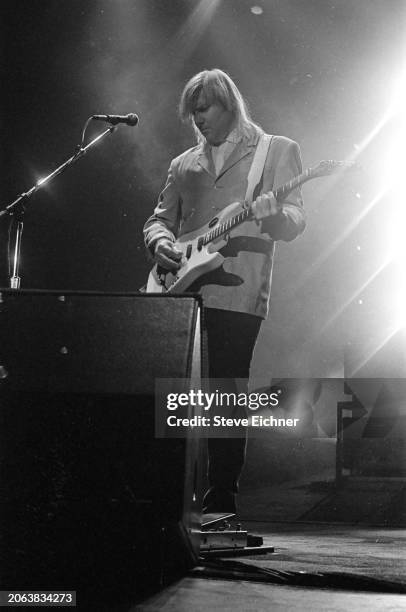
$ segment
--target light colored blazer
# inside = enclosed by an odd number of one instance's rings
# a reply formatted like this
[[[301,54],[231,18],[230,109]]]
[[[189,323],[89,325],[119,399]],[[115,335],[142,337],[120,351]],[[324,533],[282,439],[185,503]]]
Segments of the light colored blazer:
[[[253,127],[232,152],[216,176],[209,145],[200,144],[186,151],[171,162],[166,183],[153,214],[147,221],[144,227],[145,244],[152,251],[158,238],[165,236],[175,241],[176,237],[198,229],[207,223],[226,206],[237,201],[243,202],[247,191],[247,178],[261,131]],[[291,241],[304,230],[305,218],[300,189],[297,188],[288,195],[281,214],[274,218],[264,219],[261,223],[245,222],[231,231],[229,243],[221,252],[226,258],[221,268],[203,275],[191,289],[201,292],[205,307],[216,308],[247,313],[266,318],[268,311],[275,240]],[[254,193],[254,197],[283,185],[302,171],[299,145],[293,141],[283,136],[272,136],[262,178]]]

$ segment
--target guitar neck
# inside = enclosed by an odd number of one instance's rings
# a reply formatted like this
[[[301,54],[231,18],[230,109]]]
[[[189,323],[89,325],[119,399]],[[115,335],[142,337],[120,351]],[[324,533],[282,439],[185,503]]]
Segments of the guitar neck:
[[[239,213],[225,222],[220,224],[203,236],[201,240],[201,244],[205,245],[228,232],[233,228],[239,225],[251,217],[251,205],[249,205]],[[277,201],[280,202],[284,201],[291,191],[308,180],[314,178],[311,169],[307,169],[305,172],[295,177],[283,185],[272,192]]]
[[[305,182],[314,178],[313,171],[309,167],[306,171],[290,180],[290,181],[272,192],[278,202],[284,201],[291,191]]]

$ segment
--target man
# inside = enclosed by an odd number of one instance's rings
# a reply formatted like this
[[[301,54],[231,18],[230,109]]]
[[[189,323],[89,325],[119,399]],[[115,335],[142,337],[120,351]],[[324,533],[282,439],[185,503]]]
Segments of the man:
[[[201,228],[229,204],[245,200],[249,173],[258,142],[263,136],[263,130],[250,119],[245,102],[232,79],[223,70],[204,70],[192,77],[183,90],[179,108],[181,118],[193,126],[199,144],[172,160],[166,183],[153,214],[147,221],[144,228],[145,241],[159,266],[172,271],[179,269],[181,253],[173,244],[177,237]],[[274,244],[276,240],[290,241],[304,230],[305,220],[300,190],[293,190],[282,203],[278,203],[271,191],[301,173],[301,160],[298,144],[284,137],[272,136],[261,178],[255,189],[252,211],[256,220],[243,223],[232,230],[228,244],[221,252],[225,259],[221,267],[202,276],[192,287],[203,295],[208,339],[209,377],[227,379],[248,378],[251,359],[261,322],[268,314]],[[245,457],[246,438],[209,439],[209,489],[204,498],[204,512],[235,512],[235,497]]]

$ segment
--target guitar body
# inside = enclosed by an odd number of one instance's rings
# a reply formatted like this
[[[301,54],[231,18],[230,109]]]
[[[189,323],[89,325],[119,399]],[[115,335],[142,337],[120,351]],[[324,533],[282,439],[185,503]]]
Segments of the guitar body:
[[[246,221],[251,222],[251,206],[245,207],[240,202],[235,202],[225,208],[206,225],[193,232],[181,236],[175,244],[182,253],[181,268],[175,273],[168,272],[155,264],[149,276],[146,288],[147,293],[185,292],[195,280],[205,273],[220,267],[225,258],[218,251],[227,244],[230,232],[233,228]],[[353,162],[326,160],[321,162],[314,168],[310,168],[272,192],[278,202],[283,202],[292,190],[307,181],[318,177],[330,175],[337,170],[350,169],[357,169],[358,165]]]
[[[181,267],[177,272],[173,273],[165,270],[156,264],[149,275],[146,289],[147,293],[185,292],[195,280],[204,274],[221,266],[225,258],[218,251],[228,243],[228,234],[224,234],[211,241],[207,245],[201,244],[202,238],[220,225],[225,223],[243,210],[242,204],[238,202],[229,205],[205,225],[197,230],[181,236],[175,243],[176,248],[182,252]]]

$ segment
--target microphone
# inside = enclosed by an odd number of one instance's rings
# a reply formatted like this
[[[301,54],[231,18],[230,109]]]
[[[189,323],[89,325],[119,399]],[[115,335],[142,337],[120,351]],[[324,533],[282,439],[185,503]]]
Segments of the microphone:
[[[92,119],[103,121],[116,125],[120,123],[123,123],[129,126],[135,126],[138,124],[139,118],[135,113],[130,113],[126,115],[92,115]]]

